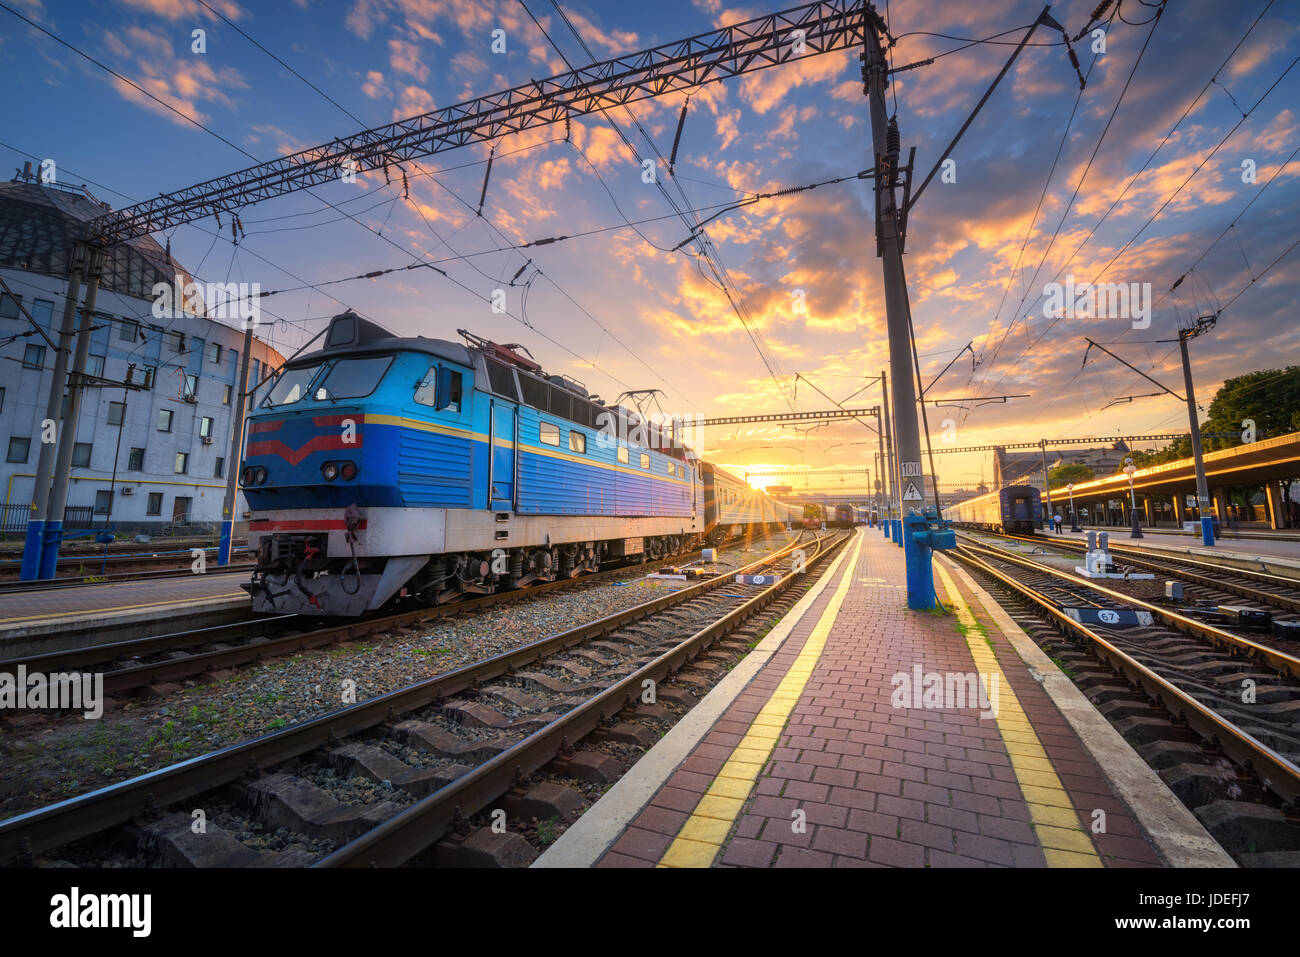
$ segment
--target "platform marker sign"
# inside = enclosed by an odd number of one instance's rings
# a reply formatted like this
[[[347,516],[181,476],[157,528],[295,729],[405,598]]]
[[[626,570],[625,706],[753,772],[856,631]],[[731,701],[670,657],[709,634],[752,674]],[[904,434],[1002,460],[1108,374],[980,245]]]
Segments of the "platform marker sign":
[[[920,477],[922,474],[920,462],[914,461],[910,462],[901,462],[902,477]]]
[[[914,482],[909,481],[902,497],[903,501],[922,501],[923,497]]]

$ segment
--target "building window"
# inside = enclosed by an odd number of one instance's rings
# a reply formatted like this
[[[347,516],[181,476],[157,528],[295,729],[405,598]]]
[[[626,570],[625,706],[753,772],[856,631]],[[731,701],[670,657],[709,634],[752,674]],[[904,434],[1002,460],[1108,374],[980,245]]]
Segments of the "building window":
[[[168,332],[167,336],[173,352],[182,353],[186,352],[186,342],[184,332]]]
[[[221,363],[222,347],[220,343],[212,342],[207,346],[207,357],[210,362],[215,363]]]
[[[25,347],[23,363],[23,368],[39,370],[43,368],[45,351],[45,347],[30,344]]]
[[[189,453],[182,452],[176,454],[174,474],[187,474]]]
[[[198,379],[198,375],[186,373],[185,378],[185,393],[187,397],[197,397]]]
[[[123,421],[125,405],[125,402],[117,402],[111,401],[108,408],[107,421],[107,425],[121,425]]]
[[[199,433],[202,438],[211,438],[214,420],[210,417],[201,417],[200,429]]]
[[[571,451],[581,453],[585,453],[586,449],[586,437],[584,433],[576,430],[571,430],[569,434],[569,446]]]
[[[124,319],[120,321],[118,328],[118,337],[120,341],[135,343],[139,337],[139,324],[136,320],[130,319]]]
[[[163,500],[163,493],[157,492],[150,492],[148,498],[146,514],[152,516],[161,515]]]
[[[223,404],[229,406],[231,403],[233,388],[229,385],[224,386]]]
[[[618,462],[625,464],[629,464],[629,453],[627,448],[623,446],[619,446],[617,452],[617,456]]]
[[[214,472],[214,478],[224,478],[224,467],[225,461],[224,457],[217,457]]]
[[[0,387],[0,412],[4,411],[3,410],[4,402],[6,390],[4,387]]]
[[[169,432],[172,430],[173,410],[163,408],[159,410],[157,430],[161,432]]]
[[[127,471],[143,471],[145,448],[131,448],[129,454]]]
[[[648,453],[641,453],[639,462],[642,469],[649,469],[650,465],[650,459]]]
[[[544,422],[539,423],[539,437],[542,444],[558,447],[560,444],[560,430],[555,424]]]
[[[28,459],[30,447],[30,437],[11,437],[8,448],[7,459],[7,463],[26,463]]]
[[[94,510],[95,514],[107,514],[110,512],[113,498],[113,492],[106,489],[96,490]]]
[[[74,443],[71,466],[84,468],[89,467],[90,463],[92,447],[92,443]]]
[[[87,359],[86,374],[90,376],[99,377],[103,377],[105,365],[105,356],[99,355],[89,355]]]
[[[18,319],[20,314],[19,305],[19,301],[7,294],[0,293],[0,319]]]

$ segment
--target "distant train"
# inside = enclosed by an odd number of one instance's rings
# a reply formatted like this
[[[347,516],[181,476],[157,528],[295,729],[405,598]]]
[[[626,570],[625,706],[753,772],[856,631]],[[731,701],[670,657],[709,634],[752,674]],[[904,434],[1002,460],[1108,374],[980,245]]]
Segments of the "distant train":
[[[869,509],[848,504],[840,504],[832,506],[826,506],[826,521],[827,527],[845,528],[869,523]]]
[[[1043,521],[1043,514],[1040,491],[1033,486],[1012,486],[950,506],[943,511],[943,517],[952,520],[956,525],[982,529],[1009,534],[1033,534]]]
[[[250,510],[249,549],[258,560],[247,589],[255,612],[356,616],[404,596],[427,605],[595,571],[606,559],[661,559],[699,543],[758,533],[802,519],[802,508],[779,503],[693,454],[671,435],[626,409],[607,406],[570,378],[548,374],[516,350],[464,334],[469,345],[422,337],[402,338],[350,312],[332,318],[322,348],[287,361],[261,406],[249,415],[240,482]]]

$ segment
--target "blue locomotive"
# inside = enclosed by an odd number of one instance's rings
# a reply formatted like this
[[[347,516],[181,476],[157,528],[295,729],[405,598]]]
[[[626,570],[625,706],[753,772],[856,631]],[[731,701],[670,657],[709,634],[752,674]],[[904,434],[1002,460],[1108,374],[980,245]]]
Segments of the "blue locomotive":
[[[943,516],[960,526],[973,527],[1008,534],[1033,534],[1043,521],[1043,512],[1040,491],[1032,486],[1014,485],[957,504],[944,509]]]
[[[288,361],[261,406],[249,416],[240,481],[250,510],[249,547],[258,562],[247,589],[257,612],[355,616],[406,596],[428,604],[595,571],[604,560],[665,558],[708,536],[719,537],[788,520],[778,504],[702,462],[672,434],[620,407],[608,407],[570,378],[547,374],[517,347],[497,345],[462,332],[469,345],[422,337],[400,338],[351,312],[332,318],[322,349]]]

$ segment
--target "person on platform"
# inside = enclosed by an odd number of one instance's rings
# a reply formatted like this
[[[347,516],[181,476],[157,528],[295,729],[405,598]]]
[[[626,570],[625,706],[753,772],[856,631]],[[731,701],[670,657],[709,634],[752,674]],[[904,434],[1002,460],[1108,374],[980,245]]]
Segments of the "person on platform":
[[[1060,513],[1056,513],[1053,518],[1056,533],[1059,535],[1063,533],[1062,529],[1063,523],[1063,518]]]

